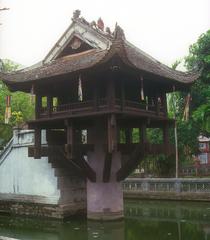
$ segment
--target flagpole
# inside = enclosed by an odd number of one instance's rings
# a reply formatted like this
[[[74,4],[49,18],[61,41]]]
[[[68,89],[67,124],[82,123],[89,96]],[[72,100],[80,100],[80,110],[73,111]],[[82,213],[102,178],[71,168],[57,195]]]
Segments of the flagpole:
[[[179,176],[178,177],[179,165],[178,150],[178,145],[177,130],[177,126],[176,117],[174,118],[175,120],[174,132],[175,140],[175,151],[176,165],[176,172],[175,177],[178,178]]]
[[[175,178],[178,178],[179,176],[179,162],[178,147],[178,143],[177,128],[176,113],[176,106],[175,99],[174,95],[173,96],[174,110],[174,118],[175,122],[174,126],[174,130],[175,146],[175,159],[176,167],[175,174]],[[174,94],[175,90],[175,86],[173,86],[173,94]]]

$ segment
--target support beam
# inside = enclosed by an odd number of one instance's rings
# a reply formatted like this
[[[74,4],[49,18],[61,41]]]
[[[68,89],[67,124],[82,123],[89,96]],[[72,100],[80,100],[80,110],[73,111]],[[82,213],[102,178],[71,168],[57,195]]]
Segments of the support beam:
[[[138,165],[143,159],[144,157],[144,145],[140,144],[137,144],[135,149],[131,155],[130,159],[128,159],[124,165],[120,168],[116,174],[117,181],[121,181],[125,179]]]
[[[35,148],[34,157],[36,159],[40,159],[41,157],[41,128],[36,128],[35,131],[35,142],[34,140],[35,144]]]
[[[103,182],[109,182],[111,173],[112,157],[112,153],[107,152],[105,155],[104,165],[103,174]]]
[[[79,165],[83,172],[83,173],[86,177],[87,178],[92,182],[96,182],[96,172],[95,172],[84,158],[83,156],[79,157],[77,159],[73,160],[73,162]]]

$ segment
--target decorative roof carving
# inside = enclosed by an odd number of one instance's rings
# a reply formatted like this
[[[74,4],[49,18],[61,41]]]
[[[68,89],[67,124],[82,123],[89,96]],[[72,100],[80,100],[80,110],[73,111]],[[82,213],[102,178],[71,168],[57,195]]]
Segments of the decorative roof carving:
[[[78,19],[81,13],[81,11],[77,9],[77,11],[76,9],[73,13],[73,19]]]

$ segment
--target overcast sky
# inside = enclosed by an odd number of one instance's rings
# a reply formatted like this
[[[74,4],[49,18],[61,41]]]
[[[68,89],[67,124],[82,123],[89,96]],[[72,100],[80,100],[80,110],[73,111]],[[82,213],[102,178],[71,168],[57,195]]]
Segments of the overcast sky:
[[[28,66],[42,60],[61,35],[71,23],[72,12],[76,9],[80,9],[83,17],[89,21],[96,20],[101,16],[104,21],[105,25],[110,27],[112,31],[116,22],[124,29],[126,37],[129,41],[137,46],[160,61],[170,66],[175,60],[183,57],[188,54],[189,45],[196,41],[199,36],[210,28],[210,0],[107,0],[105,1],[95,0],[0,0],[0,8],[9,6],[10,10],[1,12],[0,17],[0,22],[4,24],[0,26],[0,58],[7,58],[23,65]]]

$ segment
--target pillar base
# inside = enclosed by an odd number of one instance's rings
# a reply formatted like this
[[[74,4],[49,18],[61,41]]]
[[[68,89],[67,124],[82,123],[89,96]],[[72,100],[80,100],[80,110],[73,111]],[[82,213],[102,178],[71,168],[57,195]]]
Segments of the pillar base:
[[[123,212],[123,194],[121,186],[121,183],[113,181],[113,182],[106,183],[100,182],[93,183],[89,181],[87,183],[87,218],[93,220],[103,220],[107,221],[112,220],[122,219],[124,215]]]

